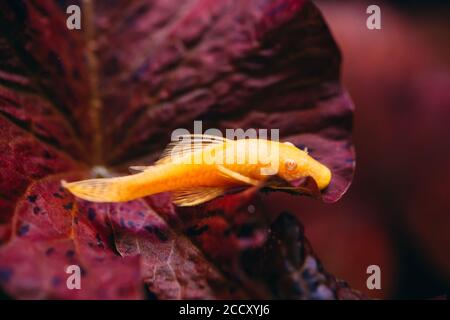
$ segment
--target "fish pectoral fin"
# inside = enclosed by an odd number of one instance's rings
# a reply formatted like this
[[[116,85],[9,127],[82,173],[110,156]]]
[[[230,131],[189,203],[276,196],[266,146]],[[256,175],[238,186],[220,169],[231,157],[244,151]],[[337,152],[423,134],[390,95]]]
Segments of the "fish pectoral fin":
[[[133,173],[138,173],[144,171],[145,171],[151,167],[152,166],[130,166],[129,169],[130,172]]]
[[[260,185],[260,181],[251,178],[243,175],[235,171],[229,169],[221,165],[217,165],[217,168],[221,174],[225,176],[234,180],[236,180],[242,183],[251,185],[256,186]]]
[[[226,190],[225,188],[215,187],[200,187],[200,188],[181,190],[179,190],[172,192],[172,201],[178,206],[192,206],[200,204],[206,202],[224,194]]]

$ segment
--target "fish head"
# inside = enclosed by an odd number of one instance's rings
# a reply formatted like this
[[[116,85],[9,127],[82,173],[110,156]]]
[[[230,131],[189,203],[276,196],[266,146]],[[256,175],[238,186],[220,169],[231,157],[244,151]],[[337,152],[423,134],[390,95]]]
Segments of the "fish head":
[[[291,143],[287,142],[283,143],[280,143],[279,152],[278,176],[285,180],[290,182],[302,179],[309,176],[314,179],[319,189],[320,190],[325,189],[330,183],[332,174],[329,168],[312,157],[308,154],[307,150],[302,150]]]

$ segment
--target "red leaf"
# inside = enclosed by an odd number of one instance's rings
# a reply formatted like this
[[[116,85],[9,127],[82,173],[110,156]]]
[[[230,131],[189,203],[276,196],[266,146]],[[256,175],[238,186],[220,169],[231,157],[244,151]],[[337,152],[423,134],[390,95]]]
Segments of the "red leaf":
[[[149,164],[169,141],[171,132],[180,127],[191,129],[194,120],[202,120],[204,128],[280,128],[281,138],[308,147],[311,155],[331,167],[333,182],[323,194],[324,201],[336,201],[348,188],[353,174],[354,156],[350,140],[352,105],[339,80],[340,54],[320,14],[310,2],[298,0],[224,1],[213,0],[155,1],[146,0],[82,3],[83,30],[67,30],[65,8],[74,2],[33,0],[0,3],[0,244],[0,284],[7,294],[20,298],[143,298],[142,283],[146,284],[152,298],[337,298],[354,295],[324,271],[305,240],[299,224],[291,215],[265,212],[258,206],[256,190],[231,195],[197,208],[176,211],[165,194],[123,204],[92,204],[75,200],[58,186],[61,179],[76,180],[95,174],[94,165],[104,165],[110,172],[121,171],[131,164]],[[65,269],[71,263],[82,267],[82,290],[68,290]],[[315,186],[307,183],[304,191],[311,193]]]
[[[14,233],[10,241],[2,246],[0,252],[0,265],[1,283],[9,294],[22,298],[76,298],[89,299],[98,298],[102,299],[113,298],[137,298],[141,296],[139,259],[135,258],[121,259],[114,254],[114,245],[110,228],[106,228],[104,223],[95,223],[86,213],[92,208],[73,203],[73,199],[58,186],[61,176],[55,175],[31,184],[24,196],[17,204],[13,224]],[[79,265],[82,271],[82,290],[69,290],[65,282],[69,275],[65,272],[68,265]],[[68,177],[83,177],[79,173]]]

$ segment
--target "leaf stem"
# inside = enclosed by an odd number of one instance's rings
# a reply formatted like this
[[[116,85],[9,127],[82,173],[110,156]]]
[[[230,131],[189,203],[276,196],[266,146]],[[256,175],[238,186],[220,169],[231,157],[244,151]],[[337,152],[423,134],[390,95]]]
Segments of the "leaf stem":
[[[98,88],[99,81],[98,76],[98,62],[96,54],[95,30],[94,9],[94,5],[92,0],[83,0],[83,27],[85,30],[87,48],[86,53],[88,69],[89,79],[90,97],[88,113],[89,119],[91,123],[93,135],[91,147],[92,151],[92,164],[97,165],[103,165],[102,135],[101,120],[100,114],[101,115],[103,105],[100,96]]]

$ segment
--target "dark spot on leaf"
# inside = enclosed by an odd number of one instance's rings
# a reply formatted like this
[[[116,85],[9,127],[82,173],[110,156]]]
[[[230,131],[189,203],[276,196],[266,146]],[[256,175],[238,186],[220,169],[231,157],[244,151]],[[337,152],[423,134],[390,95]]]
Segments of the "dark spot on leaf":
[[[152,225],[148,225],[144,227],[148,232],[157,236],[160,241],[164,242],[168,240],[168,236],[159,228]]]
[[[51,247],[47,249],[45,253],[47,257],[48,256],[49,256],[55,252],[55,249],[52,247]]]
[[[55,192],[54,194],[53,192],[53,196],[57,198],[61,198],[60,199],[64,198],[63,195],[62,195],[59,193]]]
[[[36,215],[40,213],[41,212],[41,208],[36,206],[34,207],[33,208],[33,213]]]
[[[141,217],[145,217],[145,214],[141,211],[140,210],[137,214]]]
[[[66,253],[66,257],[69,258],[73,258],[75,255],[75,251],[73,250],[68,250]]]
[[[32,203],[33,203],[37,200],[38,196],[39,195],[29,195],[27,198],[28,201]]]
[[[63,204],[63,208],[67,210],[71,210],[73,207],[73,203],[71,202],[69,203],[68,203],[64,205]]]
[[[189,236],[198,236],[205,232],[209,229],[209,227],[206,223],[205,225],[199,227],[195,226],[191,227],[186,230],[186,234]]]
[[[31,227],[27,224],[25,224],[23,225],[19,228],[17,233],[19,236],[23,236],[27,234],[30,228]]]
[[[13,274],[13,270],[11,268],[7,267],[1,267],[0,270],[0,281],[1,283],[5,283],[9,281]]]
[[[62,282],[61,278],[57,277],[53,277],[51,281],[53,287],[58,287]]]
[[[158,300],[158,296],[153,291],[149,290],[147,286],[145,284],[144,287],[144,292],[147,300]]]
[[[88,219],[92,221],[94,220],[96,216],[96,212],[93,208],[89,208],[88,211]]]

